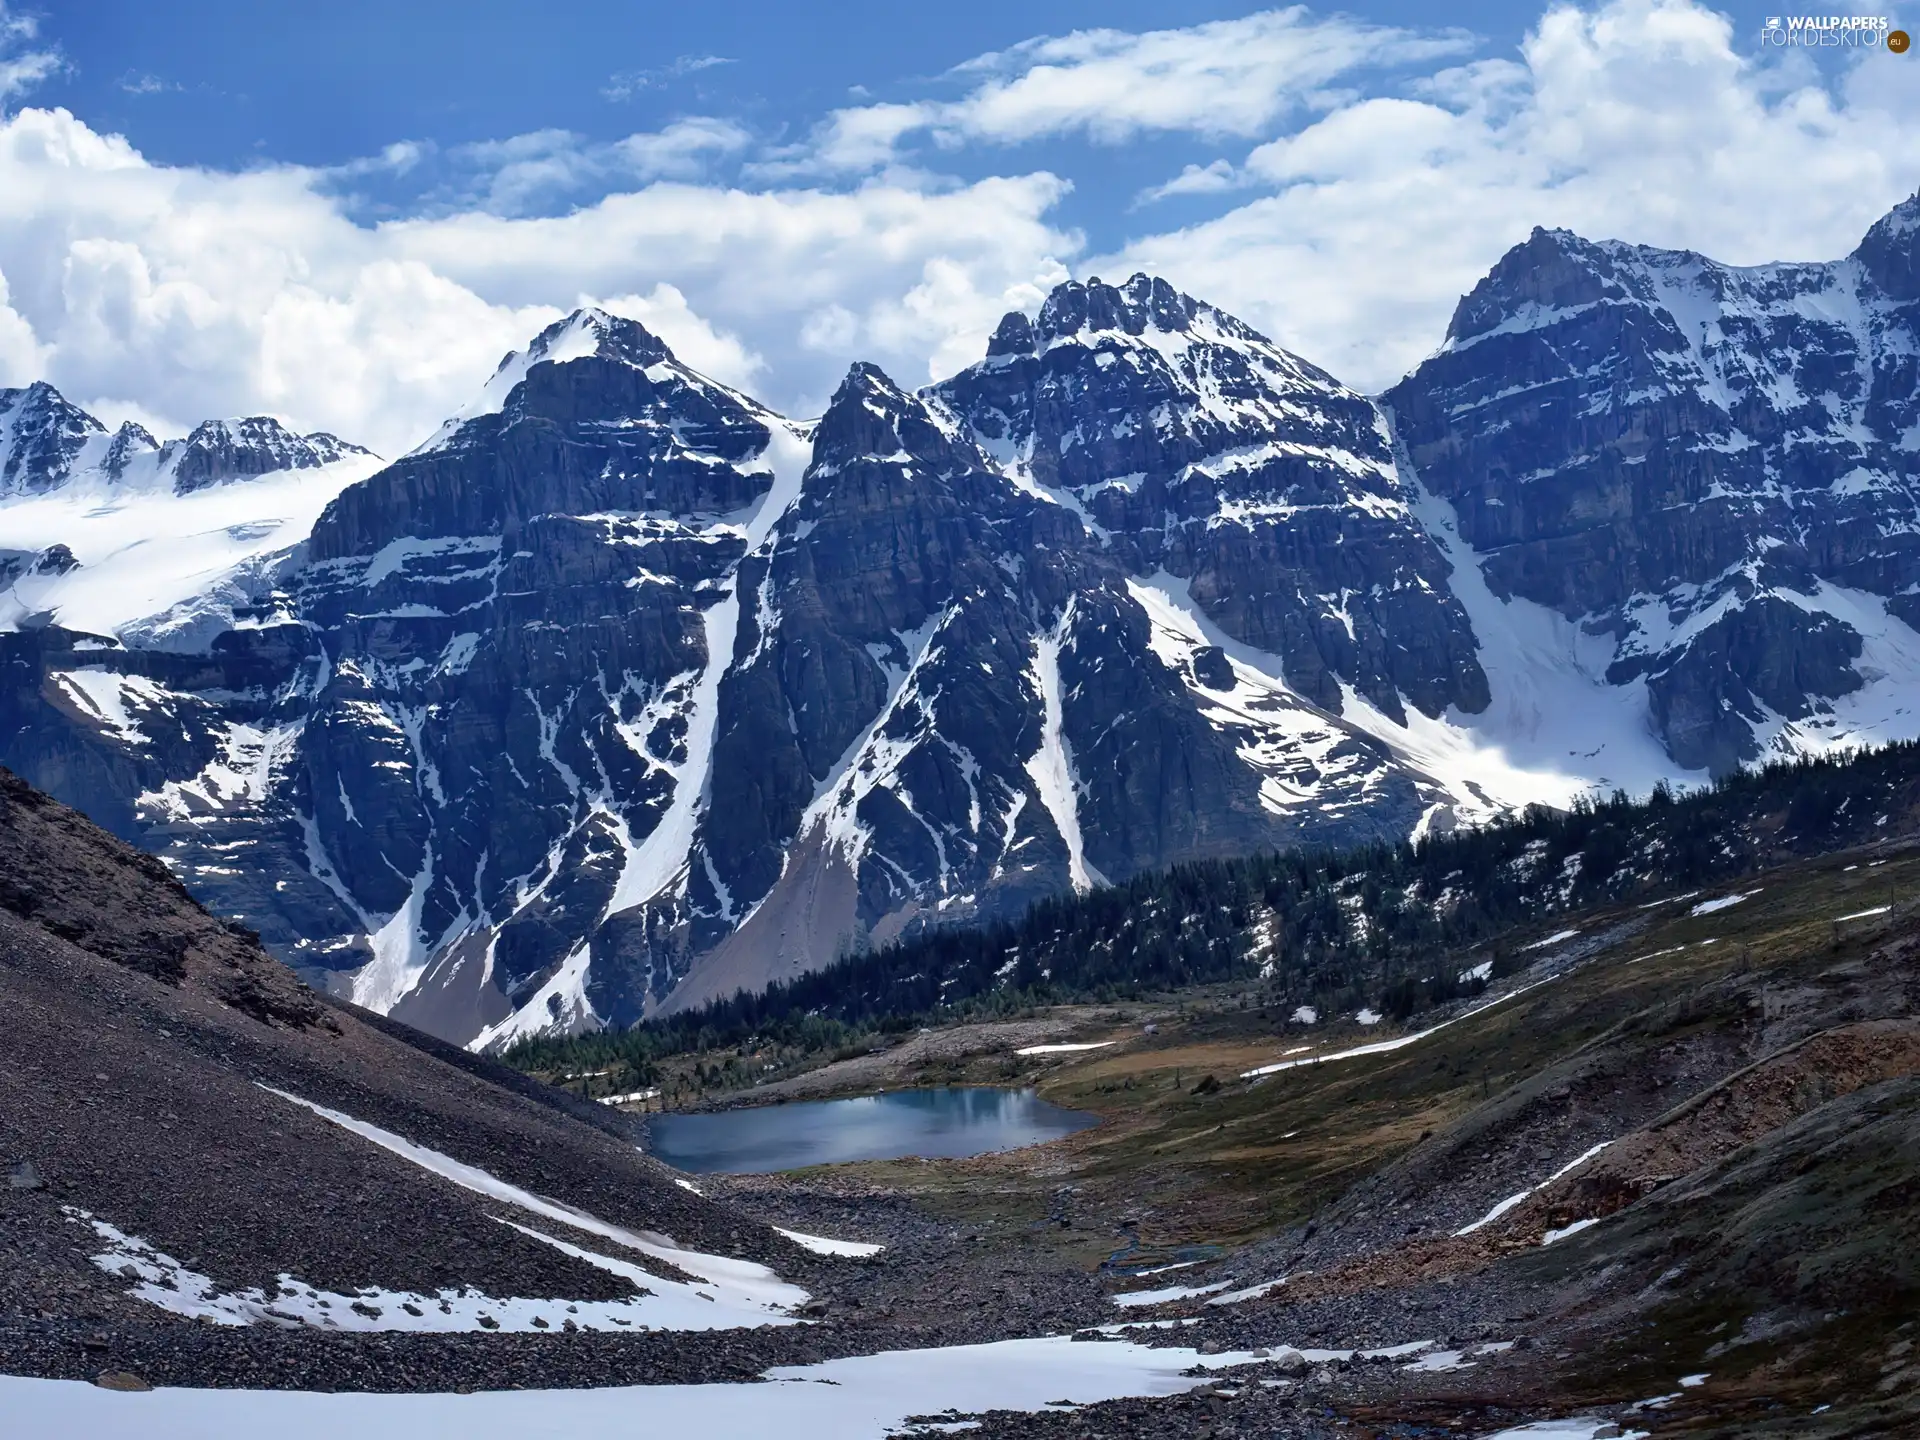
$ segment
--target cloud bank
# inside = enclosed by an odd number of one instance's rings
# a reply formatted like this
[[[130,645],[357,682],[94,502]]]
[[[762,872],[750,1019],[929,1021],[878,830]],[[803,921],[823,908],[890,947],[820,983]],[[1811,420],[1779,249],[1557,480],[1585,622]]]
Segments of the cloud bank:
[[[917,383],[970,362],[1005,309],[1030,308],[1065,275],[1151,270],[1236,312],[1355,385],[1382,388],[1439,343],[1454,300],[1536,223],[1702,251],[1736,263],[1845,254],[1871,220],[1920,184],[1920,115],[1898,58],[1869,53],[1828,79],[1790,56],[1761,63],[1723,17],[1688,0],[1615,0],[1547,10],[1515,56],[1489,56],[1459,32],[1414,34],[1296,8],[1144,35],[1103,29],[1038,39],[955,67],[946,100],[855,106],[826,115],[800,145],[765,145],[743,120],[698,115],[606,145],[554,130],[465,149],[461,185],[409,217],[366,223],[349,193],[354,171],[271,165],[239,173],[158,164],[64,110],[19,109],[0,123],[0,386],[44,377],[107,419],[136,418],[173,434],[208,416],[267,411],[398,454],[468,399],[508,348],[588,299],[643,320],[698,366],[799,413],[817,407],[856,357]],[[1097,256],[1058,215],[1073,178],[1057,146],[1092,154],[1150,135],[1186,137],[1204,157],[1143,187],[1127,219],[1136,235]],[[19,99],[62,62],[31,26],[0,8],[0,102]],[[399,141],[362,170],[403,174],[425,150]],[[1054,171],[1006,164],[1046,140]]]

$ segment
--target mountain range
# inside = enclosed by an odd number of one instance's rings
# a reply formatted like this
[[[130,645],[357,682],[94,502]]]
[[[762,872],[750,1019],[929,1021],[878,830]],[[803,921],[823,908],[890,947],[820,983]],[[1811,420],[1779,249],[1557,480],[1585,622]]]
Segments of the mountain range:
[[[418,449],[394,461],[263,418],[211,423],[163,446],[134,426],[111,432],[43,384],[0,395],[0,762],[157,856],[208,907],[252,929],[311,983],[476,1048],[681,1009],[928,928],[1019,913],[1038,898],[1200,858],[1428,835],[1526,805],[1704,779],[1758,759],[1920,733],[1920,196],[1893,210],[1840,262],[1738,268],[1695,255],[1536,230],[1460,302],[1441,348],[1384,396],[1368,397],[1158,278],[1072,282],[999,324],[980,362],[917,392],[856,363],[820,418],[800,423],[692,370],[636,321],[585,308],[539,334]]]

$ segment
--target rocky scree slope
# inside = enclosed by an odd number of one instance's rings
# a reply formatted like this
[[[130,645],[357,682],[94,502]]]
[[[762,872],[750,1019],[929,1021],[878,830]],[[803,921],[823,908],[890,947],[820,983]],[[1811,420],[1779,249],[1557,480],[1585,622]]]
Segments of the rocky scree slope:
[[[473,1383],[603,1383],[622,1366],[660,1366],[672,1332],[688,1328],[781,1331],[807,1297],[803,1284],[821,1263],[773,1230],[687,1190],[639,1152],[618,1117],[504,1070],[318,997],[237,927],[208,916],[158,862],[0,770],[0,1185],[0,1367],[10,1373],[82,1376],[131,1369],[158,1383],[444,1388]]]
[[[1151,278],[1061,285],[1034,316],[1009,315],[978,364],[916,394],[855,365],[821,419],[801,426],[692,371],[638,324],[586,309],[546,330],[417,451],[327,497],[304,544],[258,553],[212,593],[94,626],[75,602],[0,636],[0,757],[167,859],[187,884],[321,984],[449,1038],[481,1046],[629,1021],[776,981],[928,927],[1016,915],[1038,897],[1120,882],[1169,864],[1293,845],[1395,840],[1619,785],[1635,793],[1754,758],[1911,734],[1920,640],[1902,618],[1912,447],[1899,423],[1914,203],[1890,215],[1846,262],[1755,269],[1545,232],[1512,251],[1460,309],[1445,347],[1377,405],[1220,312]]]

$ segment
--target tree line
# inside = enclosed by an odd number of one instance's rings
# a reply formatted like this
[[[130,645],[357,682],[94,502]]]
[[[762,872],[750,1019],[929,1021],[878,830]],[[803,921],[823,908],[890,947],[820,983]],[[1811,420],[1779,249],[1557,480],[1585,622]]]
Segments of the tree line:
[[[1399,1019],[1471,991],[1519,966],[1507,935],[1555,914],[1697,888],[1782,862],[1900,833],[1920,802],[1920,742],[1899,742],[1872,750],[1778,761],[1678,794],[1663,784],[1642,800],[1617,792],[1560,809],[1537,806],[1483,826],[1345,850],[1306,849],[1179,865],[1081,895],[1063,894],[1041,901],[1022,916],[975,927],[937,929],[843,959],[824,969],[622,1032],[523,1041],[505,1057],[521,1068],[543,1070],[620,1060],[645,1075],[662,1056],[747,1045],[853,1053],[917,1026],[1018,1013],[1040,1004],[1105,1002],[1223,981],[1259,982],[1262,1003],[1337,1013],[1370,1006]]]

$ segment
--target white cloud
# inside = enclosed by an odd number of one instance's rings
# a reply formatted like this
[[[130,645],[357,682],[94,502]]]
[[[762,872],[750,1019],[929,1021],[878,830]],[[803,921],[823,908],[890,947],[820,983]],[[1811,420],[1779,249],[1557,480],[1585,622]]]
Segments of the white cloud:
[[[151,73],[127,71],[117,83],[119,89],[130,95],[145,96],[179,91],[182,87],[178,83],[168,81]]]
[[[1483,61],[1439,72],[1415,86],[1347,99],[1300,129],[1254,148],[1242,165],[1189,173],[1162,190],[1190,188],[1206,174],[1232,174],[1272,191],[1212,221],[1141,238],[1088,264],[1106,275],[1144,267],[1236,312],[1355,385],[1384,388],[1438,345],[1456,299],[1534,225],[1565,226],[1588,236],[1694,249],[1732,263],[1835,258],[1850,251],[1868,225],[1920,182],[1920,110],[1899,57],[1865,53],[1831,90],[1811,67],[1765,65],[1738,53],[1727,19],[1687,0],[1613,0],[1590,11],[1560,4],[1546,13],[1514,61]]]
[[[36,45],[39,25],[33,17],[17,13],[0,0],[0,106],[64,68],[64,61],[57,47]]]
[[[713,55],[681,55],[663,67],[622,72],[609,77],[601,92],[604,99],[617,102],[627,100],[640,93],[705,70],[734,63],[732,58]]]
[[[1248,182],[1226,159],[1217,159],[1204,166],[1189,163],[1174,179],[1144,190],[1136,199],[1136,206],[1175,196],[1220,193],[1244,187]]]
[[[738,124],[718,118],[697,116],[676,121],[661,131],[636,133],[614,142],[591,142],[569,130],[547,129],[500,140],[458,146],[448,158],[467,175],[453,194],[453,204],[476,204],[501,215],[520,215],[589,191],[596,193],[662,178],[698,178],[712,159],[745,149],[752,136]]]
[[[0,273],[0,388],[21,387],[43,377],[47,362],[47,353],[26,319],[11,307],[9,291],[4,275]]]
[[[969,63],[962,72],[986,75],[986,81],[942,117],[942,124],[969,136],[1011,142],[1076,132],[1116,145],[1145,132],[1178,130],[1218,136],[1256,136],[1287,113],[1313,101],[1321,87],[1361,67],[1414,64],[1463,53],[1474,43],[1464,34],[1420,35],[1339,15],[1320,17],[1298,6],[1236,19],[1141,34],[1103,29],[1032,41]]]
[[[1207,136],[1253,137],[1266,132],[1283,117],[1327,103],[1326,85],[1358,69],[1416,65],[1469,51],[1473,40],[1461,32],[1418,34],[1337,15],[1322,17],[1296,6],[1235,19],[1138,34],[1105,28],[1036,39],[968,62],[953,73],[972,85],[959,101],[869,105],[834,111],[808,143],[789,152],[788,163],[825,172],[867,170],[895,162],[905,139],[924,130],[942,148],[972,141],[1012,144],[1068,134],[1115,146],[1147,133],[1181,131]]]
[[[757,192],[661,180],[557,217],[517,218],[473,210],[374,226],[355,224],[329,173],[282,166],[230,173],[150,163],[123,139],[99,134],[66,112],[28,109],[0,122],[0,374],[15,382],[43,376],[111,417],[138,415],[173,434],[206,417],[270,411],[397,455],[468,400],[503,355],[583,298],[637,315],[699,364],[797,413],[822,403],[852,359],[874,359],[910,382],[929,378],[929,359],[976,353],[1004,309],[1032,303],[1079,243],[1044,219],[1063,187],[1049,175],[992,180],[930,194],[878,183],[840,194],[808,190]],[[814,317],[837,308],[846,318],[826,346]]]
[[[696,364],[796,415],[817,410],[852,360],[869,359],[914,384],[973,360],[1005,309],[1033,309],[1069,264],[1111,277],[1146,268],[1239,314],[1353,383],[1381,388],[1438,344],[1454,301],[1536,223],[1699,250],[1737,262],[1838,256],[1917,180],[1920,112],[1909,59],[1866,55],[1830,89],[1813,70],[1741,57],[1723,18],[1682,0],[1614,0],[1593,10],[1551,9],[1515,58],[1455,63],[1458,39],[1408,40],[1395,57],[1424,56],[1420,75],[1366,69],[1367,27],[1293,11],[1136,37],[1105,31],[1035,42],[961,68],[967,94],[931,119],[922,105],[866,105],[832,121],[849,164],[886,166],[881,176],[833,189],[742,166],[734,184],[709,179],[717,164],[770,159],[734,121],[698,117],[608,145],[550,131],[456,153],[401,141],[368,162],[324,171],[273,165],[238,173],[157,164],[61,110],[25,110],[0,123],[0,385],[44,376],[109,419],[132,415],[173,434],[206,417],[266,411],[399,454],[469,399],[503,354],[584,298],[642,319]],[[1151,191],[1242,202],[1210,221],[1141,236],[1089,262],[1081,237],[1052,218],[1069,182],[1049,173],[944,180],[892,163],[916,132],[953,145],[1061,134],[1098,140],[1181,127],[1218,137],[1223,154]],[[370,226],[338,188],[343,176],[398,177],[416,170],[470,181],[435,213]]]

